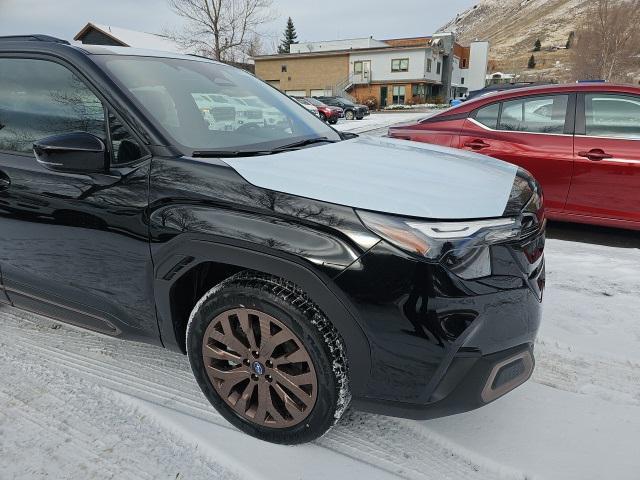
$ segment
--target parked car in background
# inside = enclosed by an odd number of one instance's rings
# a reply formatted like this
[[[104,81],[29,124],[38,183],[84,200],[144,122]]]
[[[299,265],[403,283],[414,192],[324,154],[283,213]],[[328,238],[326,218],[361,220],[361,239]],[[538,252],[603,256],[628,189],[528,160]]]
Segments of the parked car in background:
[[[544,258],[545,228],[544,209],[538,183],[520,167],[469,152],[342,134],[303,110],[298,104],[245,71],[204,58],[123,47],[76,45],[47,36],[0,37],[0,302],[115,337],[149,343],[185,354],[203,394],[227,421],[244,432],[270,442],[293,444],[315,440],[332,427],[349,407],[411,418],[434,418],[485,406],[525,382],[534,370],[533,347],[540,322],[545,276]],[[229,131],[203,121],[200,96],[223,95],[229,100],[254,97],[286,119],[276,124],[244,123]]]
[[[552,219],[640,230],[640,88],[599,83],[580,84],[536,86],[489,94],[429,118],[414,123],[391,127],[388,132],[390,137],[449,146],[481,153],[521,166],[533,174],[542,183],[548,217]]]
[[[343,109],[346,120],[351,120],[355,119],[359,120],[363,119],[367,115],[369,115],[369,108],[363,105],[357,105],[349,100],[342,97],[332,96],[320,96],[316,97],[313,97],[325,104],[331,106],[339,107]]]
[[[193,96],[206,121],[215,128],[229,131],[234,130],[242,125],[249,124],[264,124],[263,110],[258,107],[253,107],[247,104],[243,99],[237,98],[231,98],[225,95],[219,94],[204,94],[198,93]]]
[[[471,100],[478,97],[483,96],[489,93],[516,89],[529,87],[537,85],[533,82],[517,82],[519,83],[499,84],[490,85],[478,90],[469,91],[464,98],[465,101]]]
[[[289,97],[291,98],[295,101],[301,105],[316,117],[320,118],[320,114],[317,108],[309,102],[304,98],[300,97]]]
[[[336,124],[340,118],[344,118],[344,110],[341,108],[327,105],[320,101],[312,97],[308,97],[304,99],[317,108],[319,112],[321,119],[331,124]]]

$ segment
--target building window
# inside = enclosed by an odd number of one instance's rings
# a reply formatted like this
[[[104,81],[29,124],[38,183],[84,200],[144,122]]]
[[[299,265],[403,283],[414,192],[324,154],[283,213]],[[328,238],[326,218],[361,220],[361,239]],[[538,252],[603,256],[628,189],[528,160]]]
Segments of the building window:
[[[413,84],[412,87],[412,98],[415,102],[417,96],[417,98],[421,101],[425,101],[424,100],[426,96],[426,85],[424,84]]]
[[[393,98],[392,100],[393,104],[403,104],[405,103],[406,91],[406,87],[404,86],[394,86],[393,89]]]
[[[461,61],[461,68],[466,68],[467,66],[467,60],[468,59],[464,58]]]
[[[286,64],[282,64],[281,67],[281,71],[282,73],[286,73],[287,71],[287,66]]]
[[[426,70],[427,72],[431,72],[432,70],[432,59],[427,59],[427,65]]]
[[[361,61],[358,61],[354,62],[354,74],[357,75],[361,75],[363,72],[363,62]]]
[[[461,85],[464,85],[465,81],[464,77],[461,77]]]
[[[410,59],[407,58],[403,59],[393,59],[391,63],[391,71],[394,72],[408,72],[409,68],[409,60]]]
[[[436,74],[438,74],[438,76],[441,72],[441,62],[437,62]]]

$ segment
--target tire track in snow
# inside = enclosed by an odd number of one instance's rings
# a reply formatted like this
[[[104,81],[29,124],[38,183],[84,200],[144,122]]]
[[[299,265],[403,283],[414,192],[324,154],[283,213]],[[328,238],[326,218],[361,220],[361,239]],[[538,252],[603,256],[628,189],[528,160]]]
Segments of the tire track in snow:
[[[568,345],[563,345],[556,341],[551,341],[540,337],[536,343],[536,368],[532,377],[535,382],[569,392],[593,396],[616,403],[640,406],[640,365],[630,360],[625,362],[621,360],[595,354],[584,356]]]
[[[154,428],[131,408],[124,408],[108,396],[108,390],[62,369],[51,368],[54,362],[43,360],[34,353],[26,353],[9,342],[15,338],[4,335],[0,344],[0,357],[3,381],[0,390],[0,467],[2,478],[33,480],[38,478],[95,479],[131,478],[144,480],[185,478],[180,476],[220,479],[237,478],[234,474],[176,443],[162,429]],[[189,462],[181,462],[188,455]]]
[[[52,324],[49,320],[23,313],[13,316],[13,309],[3,315],[1,330],[10,338],[11,347],[25,356],[38,358],[43,363],[62,370],[71,377],[77,377],[86,382],[165,407],[227,430],[234,429],[214,411],[201,393],[192,377],[186,358],[156,347],[125,342],[102,336],[97,336],[64,326],[54,330],[45,326]],[[458,453],[455,449],[438,441],[436,437],[428,437],[407,427],[405,421],[386,417],[350,412],[343,421],[315,444],[338,455],[343,461],[364,462],[374,468],[400,478],[413,479],[429,478],[448,479],[470,478],[474,479],[523,478],[519,473],[505,475],[499,468],[492,469],[491,462],[475,462]]]

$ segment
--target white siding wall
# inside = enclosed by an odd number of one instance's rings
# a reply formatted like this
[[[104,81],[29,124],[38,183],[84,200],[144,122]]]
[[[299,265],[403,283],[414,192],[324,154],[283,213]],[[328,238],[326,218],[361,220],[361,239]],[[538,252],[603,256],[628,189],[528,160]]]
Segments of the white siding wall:
[[[350,56],[350,73],[353,74],[353,64],[357,61],[371,61],[371,81],[417,80],[424,79],[426,75],[426,61],[425,48],[420,49],[396,50],[388,52],[372,52],[352,53]],[[409,58],[409,72],[391,72],[391,64],[393,59],[402,59]],[[436,62],[434,59],[432,71],[428,78],[436,79],[441,76],[436,75]]]
[[[462,86],[461,80],[463,76],[465,76],[468,70],[460,70],[460,60],[456,57],[454,57],[452,63],[453,70],[452,71],[452,86]],[[465,77],[465,87],[467,81]]]
[[[431,49],[426,49],[426,59],[432,59],[431,72],[426,72],[428,62],[425,59],[425,78],[432,81],[437,82],[441,82],[442,78],[442,67],[443,59],[441,54]],[[437,65],[439,61],[441,65],[441,70],[439,74],[437,72]]]
[[[488,60],[489,46],[489,42],[472,42],[470,46],[470,57],[468,73],[468,79],[465,77],[465,85],[468,87],[469,91],[479,90],[485,87]]]

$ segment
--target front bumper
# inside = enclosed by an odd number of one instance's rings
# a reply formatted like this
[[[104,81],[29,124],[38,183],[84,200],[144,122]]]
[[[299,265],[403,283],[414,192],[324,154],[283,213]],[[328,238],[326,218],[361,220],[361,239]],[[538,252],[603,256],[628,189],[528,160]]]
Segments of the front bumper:
[[[535,363],[532,345],[524,345],[496,353],[473,358],[464,356],[456,357],[432,394],[432,401],[428,404],[419,404],[354,398],[353,407],[362,411],[418,420],[423,420],[442,417],[477,409],[499,398],[526,382],[532,374]]]
[[[492,275],[478,280],[462,280],[441,265],[423,262],[382,241],[334,279],[337,285],[347,296],[357,311],[363,330],[369,341],[372,365],[368,383],[362,391],[354,391],[354,405],[368,411],[417,418],[429,418],[465,411],[488,403],[518,386],[530,377],[534,363],[532,349],[541,319],[541,305],[545,275],[543,251],[545,234],[541,233],[516,245],[492,246]],[[512,371],[516,381],[503,383],[506,374],[500,370]]]

